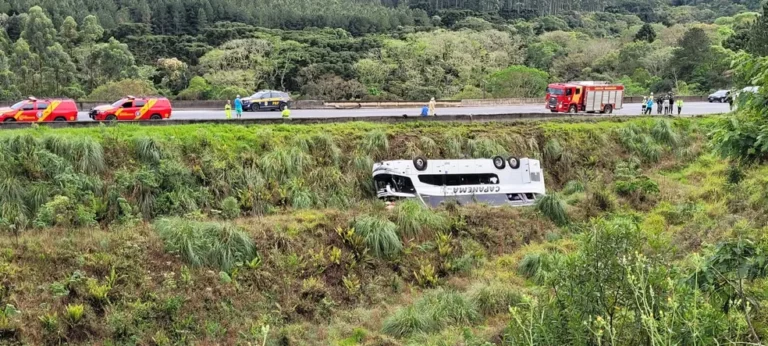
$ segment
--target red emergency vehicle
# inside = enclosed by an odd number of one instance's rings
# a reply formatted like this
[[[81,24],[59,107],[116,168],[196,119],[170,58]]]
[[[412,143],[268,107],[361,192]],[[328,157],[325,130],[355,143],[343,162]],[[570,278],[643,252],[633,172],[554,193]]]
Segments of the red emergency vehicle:
[[[74,101],[70,99],[37,99],[31,96],[27,100],[23,100],[9,107],[0,108],[0,121],[5,122],[38,122],[61,121],[77,121],[78,110]]]
[[[612,84],[607,82],[591,81],[576,81],[565,83],[553,83],[548,85],[546,99],[546,108],[553,112],[567,112],[571,113],[584,112],[595,113],[593,112],[606,113],[611,113],[615,110],[621,109],[623,104],[624,90],[624,86],[620,84]]]

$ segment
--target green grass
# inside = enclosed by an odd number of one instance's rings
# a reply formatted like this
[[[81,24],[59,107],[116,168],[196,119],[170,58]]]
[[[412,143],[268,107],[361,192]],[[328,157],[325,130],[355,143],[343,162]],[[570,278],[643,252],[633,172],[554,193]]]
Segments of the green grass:
[[[250,261],[257,253],[253,242],[247,234],[233,225],[224,223],[191,221],[179,218],[168,218],[156,221],[154,226],[168,251],[179,254],[185,261],[195,266],[209,266],[225,271],[231,270],[237,262]]]
[[[566,226],[569,222],[569,217],[566,211],[566,204],[558,193],[549,193],[536,201],[536,209],[547,218],[559,226]]]
[[[425,231],[430,230],[434,232],[444,230],[447,226],[447,221],[445,217],[426,207],[420,202],[414,199],[410,199],[398,203],[394,211],[398,232],[401,237],[413,238],[422,235]]]
[[[355,230],[363,239],[367,247],[374,256],[381,257],[392,257],[399,254],[403,248],[402,243],[397,233],[397,226],[389,220],[373,216],[365,216],[355,221],[354,226]]]

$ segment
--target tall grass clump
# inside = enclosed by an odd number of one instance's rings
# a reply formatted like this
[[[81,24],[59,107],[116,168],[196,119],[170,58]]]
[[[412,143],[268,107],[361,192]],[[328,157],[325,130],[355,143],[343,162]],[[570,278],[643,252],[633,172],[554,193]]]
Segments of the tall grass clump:
[[[472,300],[453,290],[448,290],[439,288],[426,293],[420,300],[415,303],[416,307],[423,311],[430,311],[437,323],[441,325],[449,324],[452,325],[470,325],[478,321],[480,316],[477,307]]]
[[[420,202],[414,199],[409,199],[399,203],[394,211],[396,222],[400,236],[413,238],[428,230],[438,231],[443,230],[447,227],[448,220],[443,216],[426,207]]]
[[[469,292],[469,297],[474,303],[480,313],[484,316],[491,316],[506,313],[508,313],[510,307],[519,305],[523,300],[522,296],[517,288],[507,284],[495,283],[490,284],[482,284],[472,287]]]
[[[257,163],[264,176],[270,181],[279,182],[284,182],[303,173],[304,169],[310,165],[311,158],[308,154],[297,147],[286,148],[282,147],[271,151],[261,157]]]
[[[543,215],[559,226],[566,226],[569,222],[569,218],[566,209],[566,204],[558,193],[551,193],[542,197],[536,201],[536,209]]]
[[[541,254],[537,253],[527,253],[521,260],[518,264],[517,270],[520,274],[529,279],[534,277],[538,273],[541,266],[541,260],[542,262]]]
[[[651,134],[655,140],[659,143],[666,145],[672,148],[676,148],[680,143],[680,137],[678,133],[673,129],[671,122],[665,119],[658,119],[654,124],[651,130]]]
[[[395,314],[387,318],[383,323],[382,332],[388,335],[399,338],[419,333],[429,333],[439,329],[439,325],[428,312],[420,310],[413,306],[408,306],[395,312]]]
[[[145,136],[134,139],[135,151],[138,158],[142,161],[149,163],[155,164],[159,162],[163,157],[163,150],[160,144],[153,138]]]
[[[585,192],[585,187],[583,183],[581,181],[577,180],[572,180],[568,182],[567,182],[564,187],[562,191],[563,195],[572,195],[572,194]]]
[[[313,135],[310,140],[310,150],[314,158],[322,158],[325,162],[322,163],[338,166],[342,153],[341,149],[336,144],[332,136],[326,133]]]
[[[389,148],[389,143],[386,132],[382,130],[374,130],[365,134],[360,144],[360,148],[363,152],[368,153],[377,158],[380,158],[388,152]]]
[[[508,154],[506,148],[493,139],[485,138],[479,138],[479,139],[468,140],[468,148],[470,156],[474,158],[490,158],[497,155],[504,155]]]
[[[185,261],[195,266],[209,266],[218,268],[225,271],[229,271],[235,266],[236,262],[249,261],[254,258],[256,250],[253,242],[247,234],[233,225],[224,223],[192,221],[180,218],[164,218],[155,222],[154,226],[168,251],[179,254]]]
[[[562,158],[564,150],[560,142],[556,139],[552,138],[547,141],[544,147],[543,154],[546,161],[551,163],[559,161]]]
[[[422,136],[419,140],[420,144],[420,148],[423,155],[424,155],[428,158],[434,157],[438,155],[440,150],[436,142],[431,138],[426,136]]]
[[[449,325],[460,326],[472,325],[480,319],[480,314],[477,306],[473,300],[452,290],[437,289],[427,292],[414,303],[397,311],[391,316],[385,320],[382,332],[395,337],[403,337],[419,333],[431,333],[439,331]]]
[[[445,136],[443,148],[443,155],[445,158],[458,159],[463,157],[462,141],[462,137],[456,133],[452,133]]]
[[[363,238],[368,249],[377,257],[391,257],[400,253],[403,247],[400,239],[397,233],[397,226],[389,220],[371,216],[364,216],[356,221],[354,225],[356,232]]]

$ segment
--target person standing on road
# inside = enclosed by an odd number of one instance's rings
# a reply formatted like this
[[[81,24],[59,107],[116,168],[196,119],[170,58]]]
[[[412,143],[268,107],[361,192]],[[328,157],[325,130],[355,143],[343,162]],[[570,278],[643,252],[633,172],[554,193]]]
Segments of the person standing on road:
[[[664,98],[663,105],[663,109],[664,115],[668,115],[669,114],[669,110],[670,102],[669,96],[667,96]]]
[[[643,96],[642,105],[641,103],[642,110],[641,114],[645,114],[647,105],[647,97],[645,96]]]
[[[227,119],[229,120],[232,119],[231,102],[230,100],[227,100],[227,102],[224,109],[225,109],[226,120]]]
[[[657,105],[657,113],[659,116],[662,112],[663,100],[663,96],[659,96],[655,101]]]
[[[237,95],[234,102],[236,114],[238,119],[240,119],[242,115],[243,109],[242,101],[240,97],[240,95]]]
[[[653,97],[649,97],[647,100],[646,109],[645,107],[646,114],[650,115],[653,109],[654,100]]]
[[[422,117],[426,117],[429,116],[429,107],[428,105],[424,105],[421,111],[421,115]]]
[[[428,105],[428,115],[431,116],[436,116],[435,110],[436,106],[436,102],[434,97],[432,97]]]
[[[677,100],[677,115],[680,115],[683,106],[683,102],[682,98],[681,98]]]
[[[732,111],[733,111],[733,94],[732,92],[728,92],[726,96],[726,100],[729,104],[729,110]]]
[[[283,110],[282,113],[282,118],[287,119],[289,119],[291,114],[291,112],[288,106],[286,105]]]

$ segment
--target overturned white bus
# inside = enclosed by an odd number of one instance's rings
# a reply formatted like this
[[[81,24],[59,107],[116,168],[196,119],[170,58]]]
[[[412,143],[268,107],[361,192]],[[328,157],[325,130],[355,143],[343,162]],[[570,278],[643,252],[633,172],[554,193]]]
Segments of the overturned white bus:
[[[475,203],[485,203],[493,205],[513,205],[517,206],[532,205],[536,199],[545,194],[543,174],[539,161],[534,159],[510,157],[506,159],[500,156],[489,159],[427,160],[419,156],[413,160],[397,160],[375,163],[373,167],[373,177],[378,198],[389,201],[405,198],[419,198],[425,205],[435,207],[446,201],[455,201],[460,204]]]

